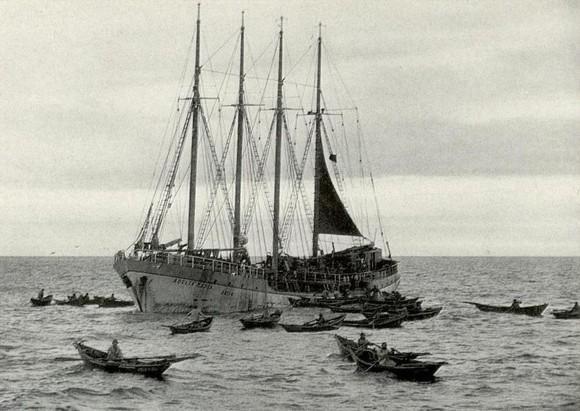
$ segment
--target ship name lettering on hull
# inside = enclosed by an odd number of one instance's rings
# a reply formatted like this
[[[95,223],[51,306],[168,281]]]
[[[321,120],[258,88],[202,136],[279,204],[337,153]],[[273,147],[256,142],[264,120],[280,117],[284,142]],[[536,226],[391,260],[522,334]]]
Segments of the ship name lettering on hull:
[[[207,289],[212,289],[213,285],[209,283],[196,281],[180,279],[174,279],[173,282],[180,285],[192,286],[193,287]]]

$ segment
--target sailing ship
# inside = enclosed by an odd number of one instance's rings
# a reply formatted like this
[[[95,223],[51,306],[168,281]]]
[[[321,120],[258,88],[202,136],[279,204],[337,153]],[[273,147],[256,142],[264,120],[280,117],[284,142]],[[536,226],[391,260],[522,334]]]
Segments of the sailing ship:
[[[288,134],[284,105],[283,46],[282,19],[277,43],[278,71],[276,101],[270,130],[275,131],[274,191],[271,215],[261,221],[271,230],[271,243],[265,249],[267,255],[256,263],[248,251],[248,223],[251,219],[251,207],[255,205],[255,188],[264,182],[264,156],[252,145],[256,170],[252,175],[254,179],[242,222],[242,168],[245,138],[249,128],[245,96],[244,47],[244,24],[243,13],[239,41],[240,59],[238,97],[232,131],[237,120],[237,144],[235,154],[235,172],[226,169],[225,160],[230,143],[225,146],[220,160],[214,143],[207,152],[212,164],[212,188],[206,191],[209,201],[200,226],[196,228],[196,209],[199,205],[197,176],[203,170],[198,167],[199,143],[203,134],[209,141],[211,136],[200,85],[202,74],[200,58],[200,13],[198,4],[195,37],[195,65],[191,92],[181,125],[175,132],[176,141],[166,162],[165,173],[159,180],[160,193],[152,200],[137,239],[128,249],[117,252],[114,258],[114,267],[132,296],[139,310],[146,312],[189,312],[195,303],[205,312],[222,313],[252,311],[266,306],[281,307],[289,304],[289,297],[311,297],[323,293],[337,293],[362,294],[371,290],[394,291],[399,283],[398,262],[388,255],[362,234],[341,198],[330,175],[323,146],[323,136],[326,130],[323,118],[330,113],[325,110],[321,85],[322,39],[320,25],[316,45],[316,63],[314,95],[315,109],[303,113],[312,120],[302,161],[288,160],[294,178],[288,203],[283,211],[281,202],[283,129]],[[311,251],[299,256],[288,254],[286,227],[292,222],[298,197],[305,195],[304,169],[312,135],[315,141],[313,164],[314,208],[307,225],[312,230]],[[189,186],[187,204],[187,242],[182,244],[180,239],[161,243],[165,220],[174,199],[185,140],[191,134],[191,152],[188,174]],[[208,231],[208,218],[223,208],[230,210],[228,220],[232,234],[225,245],[205,248],[202,242]],[[351,239],[351,243],[341,250],[322,252],[319,238],[329,236]],[[331,152],[326,139],[332,167],[336,165],[336,155]],[[235,179],[235,184],[225,181],[228,170]],[[233,208],[228,189],[235,189]],[[219,192],[224,198],[219,207],[216,198]],[[295,150],[289,140],[286,150]],[[264,148],[264,154],[269,148],[269,142]]]

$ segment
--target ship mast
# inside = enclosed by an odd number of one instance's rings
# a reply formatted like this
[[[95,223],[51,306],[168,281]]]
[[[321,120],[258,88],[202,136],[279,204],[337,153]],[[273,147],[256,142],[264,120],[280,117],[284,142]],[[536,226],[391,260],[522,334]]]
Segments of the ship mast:
[[[197,160],[198,142],[198,122],[200,102],[199,86],[200,68],[200,6],[198,3],[197,7],[198,9],[196,27],[196,45],[194,83],[193,90],[193,96],[191,106],[192,130],[191,153],[191,167],[190,176],[189,199],[188,222],[188,236],[187,247],[188,251],[194,250],[194,235],[195,215],[196,193]]]
[[[276,120],[276,135],[275,158],[275,174],[274,197],[274,207],[272,259],[272,267],[275,274],[278,273],[279,233],[280,190],[281,164],[282,127],[283,117],[282,99],[283,79],[283,75],[282,71],[283,65],[283,18],[281,17],[280,21],[279,46],[278,86],[277,93]]]
[[[240,58],[239,81],[238,109],[237,118],[238,122],[237,126],[237,144],[236,163],[235,186],[234,223],[234,228],[233,245],[234,249],[240,248],[241,222],[241,196],[243,141],[244,113],[244,12],[242,12],[242,20],[240,40]],[[234,255],[236,254],[236,250],[234,250]]]
[[[322,149],[321,126],[322,117],[321,108],[321,23],[319,23],[318,52],[317,50],[317,73],[315,125],[315,176],[314,207],[313,235],[312,246],[312,253],[313,257],[318,257],[319,222],[320,208],[319,204],[320,192],[320,179],[321,169],[320,164],[323,160],[324,162]]]

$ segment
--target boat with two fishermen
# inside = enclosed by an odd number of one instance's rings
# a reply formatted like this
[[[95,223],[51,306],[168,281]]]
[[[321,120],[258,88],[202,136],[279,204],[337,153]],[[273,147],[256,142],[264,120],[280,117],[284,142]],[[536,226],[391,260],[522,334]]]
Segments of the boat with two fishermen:
[[[385,372],[394,375],[397,379],[417,381],[431,381],[435,379],[435,374],[442,366],[448,363],[444,361],[427,361],[411,360],[407,362],[397,363],[393,365],[384,365],[376,351],[369,348],[364,348],[355,352],[350,348],[350,355],[355,361],[359,370],[363,372],[375,372],[373,373]]]
[[[354,361],[354,359],[351,355],[351,351],[355,353],[361,348],[358,343],[354,340],[335,334],[335,339],[337,343],[339,350],[342,356],[351,361]],[[389,357],[397,363],[402,363],[407,362],[414,360],[420,356],[425,356],[431,354],[428,352],[401,352],[394,348],[390,348]],[[369,342],[369,345],[377,347],[379,345]]]

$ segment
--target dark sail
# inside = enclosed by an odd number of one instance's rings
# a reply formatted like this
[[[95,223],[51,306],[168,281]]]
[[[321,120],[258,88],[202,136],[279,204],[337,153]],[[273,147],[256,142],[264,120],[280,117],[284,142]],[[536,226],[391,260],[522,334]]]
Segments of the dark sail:
[[[314,200],[319,200],[319,211],[318,232],[322,234],[348,235],[362,237],[362,235],[343,204],[333,184],[327,168],[324,155],[321,155],[317,157],[319,162],[318,167],[320,174],[320,191],[319,198]]]

